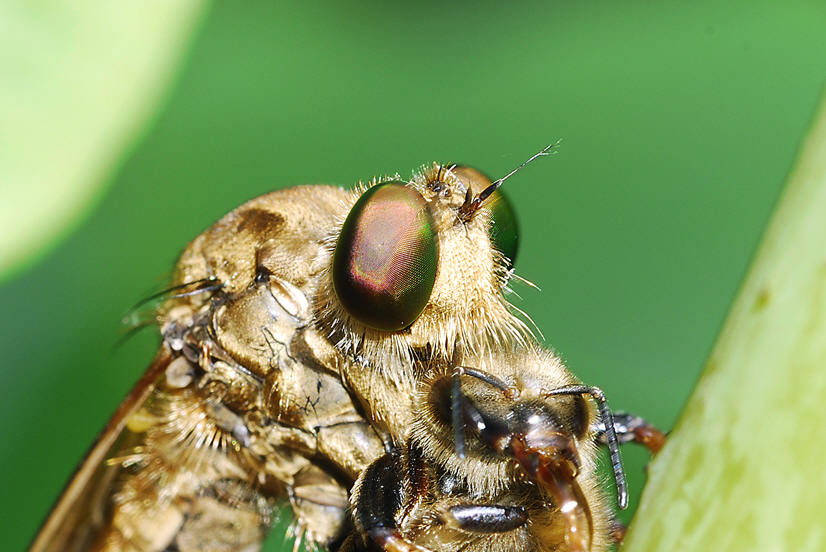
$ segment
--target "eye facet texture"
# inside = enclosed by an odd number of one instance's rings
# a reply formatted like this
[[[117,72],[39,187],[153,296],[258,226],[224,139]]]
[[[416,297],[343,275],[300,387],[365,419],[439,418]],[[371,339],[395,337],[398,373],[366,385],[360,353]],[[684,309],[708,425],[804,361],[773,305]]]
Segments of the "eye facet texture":
[[[509,261],[508,268],[513,267],[518,249],[519,238],[517,218],[510,202],[500,189],[498,190],[487,199],[487,204],[491,212],[491,226],[489,232],[492,244]]]
[[[424,197],[415,189],[400,182],[393,181],[377,185],[366,191],[354,205],[343,225],[335,250],[332,271],[334,289],[338,299],[349,315],[366,326],[385,331],[394,331],[406,328],[416,320],[428,303],[435,281],[438,262],[438,245],[433,216]]]

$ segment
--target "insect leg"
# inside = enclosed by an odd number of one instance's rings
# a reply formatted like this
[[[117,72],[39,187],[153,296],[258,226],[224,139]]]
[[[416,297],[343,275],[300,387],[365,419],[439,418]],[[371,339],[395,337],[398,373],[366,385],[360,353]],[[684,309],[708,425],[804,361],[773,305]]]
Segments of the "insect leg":
[[[618,440],[622,444],[632,442],[643,445],[650,451],[652,455],[658,453],[666,442],[667,438],[666,434],[661,431],[644,419],[631,413],[620,412],[613,414],[614,430]],[[607,439],[604,425],[600,424],[598,431],[597,439],[599,443],[607,445]]]
[[[546,393],[547,396],[558,395],[590,395],[597,403],[600,414],[600,421],[602,432],[609,450],[611,462],[615,478],[618,498],[618,504],[621,509],[626,509],[628,498],[627,485],[619,451],[617,435],[615,429],[614,417],[608,405],[603,392],[600,388],[577,385],[570,385],[551,390]]]
[[[528,514],[525,508],[518,506],[463,504],[456,504],[439,511],[439,521],[445,525],[473,533],[484,534],[502,533],[515,530],[525,525],[528,521]]]
[[[348,501],[345,489],[328,473],[318,466],[310,463],[294,475],[293,484],[287,488],[290,503],[297,520],[303,540],[308,544],[320,544],[327,547],[336,542],[340,542],[342,530],[347,526]],[[301,539],[296,539],[297,548]]]
[[[647,448],[652,455],[658,453],[667,439],[666,434],[661,431],[642,418],[633,414],[623,412],[613,413],[613,427],[615,436],[618,442],[622,444],[630,442],[641,444]],[[622,542],[627,531],[627,527],[619,519],[614,519],[611,524],[612,539],[617,543]],[[597,428],[598,432],[596,438],[597,442],[603,445],[608,445],[608,439],[604,421],[600,421]]]
[[[400,513],[404,500],[403,494],[405,486],[403,480],[405,469],[398,455],[388,454],[374,461],[362,474],[354,489],[352,499],[354,512],[353,517],[360,532],[375,543],[379,548],[387,552],[428,552],[427,549],[417,546],[402,536],[395,517]],[[351,539],[344,545],[348,549],[360,549]]]

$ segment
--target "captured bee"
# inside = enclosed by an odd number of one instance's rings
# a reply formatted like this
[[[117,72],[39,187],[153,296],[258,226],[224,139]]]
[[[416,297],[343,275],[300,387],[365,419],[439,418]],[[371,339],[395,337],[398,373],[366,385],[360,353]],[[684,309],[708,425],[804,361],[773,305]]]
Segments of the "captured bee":
[[[378,459],[364,471],[354,487],[351,497],[357,529],[341,549],[347,552],[381,549],[390,552],[475,552],[532,551],[601,552],[616,541],[617,534],[602,482],[596,471],[597,440],[608,442],[621,504],[625,499],[625,483],[619,460],[614,420],[600,389],[582,386],[552,353],[531,348],[504,354],[496,352],[469,363],[479,368],[455,367],[452,372],[442,372],[420,388],[409,438],[404,445]],[[663,437],[640,419],[621,415],[623,421],[633,420],[632,424],[616,424],[624,440],[639,440],[642,435]]]
[[[268,529],[277,499],[288,499],[305,543],[334,549],[348,528],[348,489],[367,466],[405,439],[413,416],[413,397],[432,371],[449,365],[456,350],[476,356],[530,342],[530,333],[503,296],[516,250],[515,219],[497,189],[503,178],[494,183],[470,168],[433,164],[403,183],[398,177],[381,179],[351,191],[320,185],[294,187],[261,196],[234,210],[189,244],[177,263],[172,286],[156,315],[163,340],[153,363],[114,415],[61,496],[32,545],[31,551],[256,551]]]

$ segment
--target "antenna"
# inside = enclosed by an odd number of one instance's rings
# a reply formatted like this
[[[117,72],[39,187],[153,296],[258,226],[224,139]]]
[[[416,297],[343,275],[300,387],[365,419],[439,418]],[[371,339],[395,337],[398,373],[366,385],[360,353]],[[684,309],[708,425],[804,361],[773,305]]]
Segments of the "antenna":
[[[469,193],[466,198],[465,202],[460,209],[460,217],[464,220],[469,220],[473,214],[481,207],[482,203],[496,191],[503,183],[506,180],[537,158],[549,155],[552,149],[559,145],[560,140],[555,141],[538,152],[522,163],[506,175],[496,180],[489,186],[482,190],[476,198],[471,199]]]
[[[479,194],[479,201],[482,202],[486,200],[502,183],[537,158],[550,155],[550,151],[560,143],[558,139],[556,142],[550,144],[528,159],[518,166],[505,176],[497,180]]]
[[[599,388],[579,385],[568,385],[546,392],[546,396],[559,395],[590,395],[597,403],[600,413],[601,421],[605,429],[605,435],[608,447],[617,490],[619,509],[626,509],[628,501],[627,485],[619,450],[619,445],[614,424],[613,415],[608,405],[603,392]]]

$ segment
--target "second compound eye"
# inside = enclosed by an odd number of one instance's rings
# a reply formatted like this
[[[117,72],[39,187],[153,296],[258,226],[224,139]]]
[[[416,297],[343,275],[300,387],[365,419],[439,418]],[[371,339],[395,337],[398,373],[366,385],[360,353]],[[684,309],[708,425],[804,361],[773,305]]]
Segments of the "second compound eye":
[[[438,241],[433,216],[424,197],[415,189],[400,182],[393,181],[377,185],[369,189],[359,198],[345,220],[335,248],[332,270],[333,284],[337,298],[349,315],[366,326],[385,331],[394,331],[406,328],[416,320],[428,303],[435,281],[438,262]]]
[[[500,187],[489,197],[483,205],[489,208],[491,225],[489,231],[491,243],[505,258],[508,264],[507,268],[513,268],[519,244],[519,230],[515,211]],[[471,167],[459,165],[451,169],[454,174],[466,182],[474,194],[478,194],[492,184],[491,180],[481,172]]]
[[[501,189],[495,192],[488,199],[488,205],[491,212],[491,222],[490,235],[492,244],[508,261],[508,268],[512,268],[515,262],[519,241],[518,224],[515,211]]]

